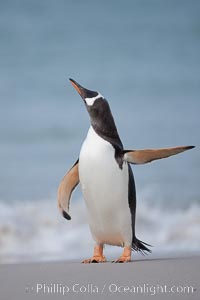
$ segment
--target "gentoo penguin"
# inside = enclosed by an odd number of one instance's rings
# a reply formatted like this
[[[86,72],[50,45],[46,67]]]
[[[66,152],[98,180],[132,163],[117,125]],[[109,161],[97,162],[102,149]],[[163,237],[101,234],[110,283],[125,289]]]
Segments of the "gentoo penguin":
[[[137,150],[124,150],[122,142],[120,138],[107,100],[98,92],[89,90],[83,87],[71,78],[70,81],[82,98],[90,117],[91,125],[80,152],[79,158],[64,177],[59,186],[58,191],[58,207],[63,216],[70,221],[69,208],[70,198],[74,189],[80,182],[82,191],[85,201],[88,214],[89,224],[92,236],[95,241],[94,253],[92,257],[83,261],[83,263],[97,263],[106,261],[103,250],[105,244],[119,246],[124,248],[122,255],[114,262],[121,263],[131,261],[131,256],[132,250],[138,251],[143,253],[152,251],[146,247],[151,246],[141,241],[136,237],[135,230],[136,196],[134,177],[130,164],[144,164],[159,159],[171,156],[193,148],[195,146],[184,146],[172,148]]]

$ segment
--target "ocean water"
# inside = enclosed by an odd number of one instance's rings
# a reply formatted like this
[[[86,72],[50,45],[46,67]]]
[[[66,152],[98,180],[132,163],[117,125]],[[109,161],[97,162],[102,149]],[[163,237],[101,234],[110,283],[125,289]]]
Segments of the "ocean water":
[[[200,116],[200,34],[199,1],[175,0],[131,1],[102,1],[74,1],[32,0],[6,1],[0,0],[0,144],[0,262],[10,262],[85,258],[92,253],[93,242],[88,228],[85,208],[80,189],[74,192],[71,203],[72,221],[68,222],[59,215],[56,205],[56,191],[61,178],[78,157],[81,145],[89,128],[89,118],[81,99],[67,79],[71,77],[87,88],[101,92],[109,101],[124,146],[128,149],[166,147],[180,145],[196,145],[195,149],[165,160],[146,165],[133,167],[137,190],[137,218],[136,231],[138,238],[153,245],[153,255],[172,255],[184,253],[200,253],[200,161],[199,142]],[[120,254],[120,249],[113,247],[106,247],[109,258]]]

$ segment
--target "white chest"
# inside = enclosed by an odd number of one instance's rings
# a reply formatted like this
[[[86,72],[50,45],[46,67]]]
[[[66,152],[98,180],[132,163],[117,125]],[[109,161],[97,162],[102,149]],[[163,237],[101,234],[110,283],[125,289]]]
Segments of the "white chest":
[[[124,242],[125,231],[129,231],[129,235],[128,239],[132,239],[132,234],[130,233],[131,221],[130,210],[128,204],[128,166],[125,161],[121,170],[114,157],[115,151],[112,145],[96,134],[92,127],[89,128],[88,134],[82,146],[79,159],[79,174],[81,186],[88,212],[90,227],[94,238],[98,241],[105,242],[105,243],[122,245]]]
[[[98,135],[96,133],[92,127],[89,128],[88,134],[82,146],[80,154],[79,167],[79,172],[80,180],[83,191],[89,190],[93,193],[93,189],[96,197],[98,192],[101,188],[105,191],[101,191],[101,193],[107,193],[107,197],[109,196],[109,192],[115,193],[116,190],[119,195],[119,191],[124,192],[123,189],[127,188],[128,176],[128,168],[125,162],[121,170],[115,159],[115,151],[112,145],[108,142],[103,139]],[[118,185],[121,185],[119,190]]]

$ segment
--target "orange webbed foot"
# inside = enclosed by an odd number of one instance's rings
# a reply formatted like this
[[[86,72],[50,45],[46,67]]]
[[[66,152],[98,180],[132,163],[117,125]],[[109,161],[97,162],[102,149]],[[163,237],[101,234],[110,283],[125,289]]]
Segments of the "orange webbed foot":
[[[124,250],[122,255],[117,259],[112,262],[116,263],[124,263],[131,262],[131,247],[124,247]]]
[[[83,260],[82,263],[86,264],[91,263],[102,263],[106,262],[106,259],[104,255],[103,254],[103,245],[99,244],[101,245],[96,245],[94,249],[94,253],[92,257],[93,258]]]

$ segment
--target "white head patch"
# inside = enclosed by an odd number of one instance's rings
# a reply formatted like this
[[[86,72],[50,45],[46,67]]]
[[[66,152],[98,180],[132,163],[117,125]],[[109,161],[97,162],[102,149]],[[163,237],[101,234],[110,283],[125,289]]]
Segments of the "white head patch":
[[[104,98],[99,92],[98,95],[94,97],[90,98],[85,98],[85,100],[88,106],[92,106],[94,104],[95,100],[99,99],[100,98]]]

